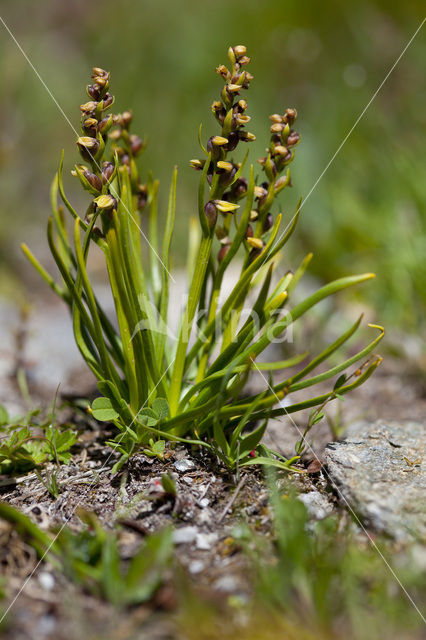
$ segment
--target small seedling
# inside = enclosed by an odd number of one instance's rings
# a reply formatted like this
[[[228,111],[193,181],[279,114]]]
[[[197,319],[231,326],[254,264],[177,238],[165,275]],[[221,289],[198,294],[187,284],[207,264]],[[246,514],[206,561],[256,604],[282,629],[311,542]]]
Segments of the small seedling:
[[[76,441],[77,436],[76,432],[70,429],[61,430],[49,421],[39,423],[34,420],[40,414],[39,410],[32,411],[22,419],[10,420],[6,411],[1,407],[2,423],[0,429],[5,435],[0,436],[0,472],[5,474],[10,473],[24,473],[32,469],[40,467],[48,461],[54,461],[58,464],[63,463],[67,464],[71,457],[70,449]]]
[[[57,535],[42,530],[25,515],[5,503],[0,503],[0,518],[12,523],[16,529],[35,549],[40,557],[49,561],[55,569],[63,571],[66,576],[92,593],[107,600],[117,606],[124,606],[146,602],[153,596],[163,581],[172,561],[173,545],[170,528],[147,536],[141,548],[127,564],[120,558],[118,533],[104,531],[95,515],[80,509],[77,513],[86,526],[82,531],[76,533],[67,527],[62,527]]]
[[[57,473],[57,470],[47,471],[46,470],[44,479],[40,472],[36,471],[37,477],[41,483],[46,489],[53,499],[54,497],[55,501],[59,496],[61,489],[60,485],[57,478]]]

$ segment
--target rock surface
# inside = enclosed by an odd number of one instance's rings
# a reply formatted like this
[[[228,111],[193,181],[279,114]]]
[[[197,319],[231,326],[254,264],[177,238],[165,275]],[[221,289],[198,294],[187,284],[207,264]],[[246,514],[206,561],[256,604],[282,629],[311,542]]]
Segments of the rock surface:
[[[361,422],[352,425],[343,441],[328,444],[325,450],[325,461],[328,477],[337,490],[340,499],[344,506],[350,506],[366,525],[381,533],[389,535],[400,541],[408,541],[413,538],[426,540],[426,478],[424,457],[426,441],[426,423],[413,422],[379,421],[373,423]]]

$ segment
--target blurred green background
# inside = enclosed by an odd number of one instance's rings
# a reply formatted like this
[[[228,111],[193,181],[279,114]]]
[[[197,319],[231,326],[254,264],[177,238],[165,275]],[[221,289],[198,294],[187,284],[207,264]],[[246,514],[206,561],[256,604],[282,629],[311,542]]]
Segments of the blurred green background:
[[[393,0],[355,2],[266,0],[200,2],[193,0],[108,0],[87,2],[80,0],[34,2],[22,0],[18,3],[2,2],[2,17],[76,129],[79,123],[79,104],[85,101],[84,89],[93,64],[110,69],[117,110],[132,107],[136,116],[133,131],[148,135],[149,145],[143,160],[162,181],[164,202],[173,165],[179,165],[178,221],[179,239],[187,238],[187,217],[195,211],[197,177],[188,165],[189,158],[198,157],[197,128],[203,122],[204,139],[218,130],[209,108],[221,88],[221,80],[214,72],[216,64],[225,63],[229,44],[246,44],[253,61],[248,69],[255,75],[248,97],[252,131],[258,138],[251,148],[253,161],[264,152],[269,130],[268,115],[291,106],[299,110],[297,129],[303,136],[292,171],[294,188],[282,197],[282,209],[289,218],[298,195],[306,196],[424,17],[424,3],[416,0],[403,3]],[[387,326],[424,332],[426,300],[426,109],[426,26],[423,27],[307,201],[291,251],[293,257],[312,249],[315,255],[310,271],[322,279],[363,271],[375,271],[378,278],[359,292]],[[1,132],[0,264],[5,288],[14,276],[28,282],[29,268],[19,256],[18,241],[27,241],[40,255],[45,250],[44,233],[49,207],[49,185],[57,166],[61,148],[65,148],[68,171],[76,160],[75,134],[3,25],[0,24]],[[68,176],[65,183],[73,203],[85,202],[79,185]],[[183,255],[184,242],[174,243]]]

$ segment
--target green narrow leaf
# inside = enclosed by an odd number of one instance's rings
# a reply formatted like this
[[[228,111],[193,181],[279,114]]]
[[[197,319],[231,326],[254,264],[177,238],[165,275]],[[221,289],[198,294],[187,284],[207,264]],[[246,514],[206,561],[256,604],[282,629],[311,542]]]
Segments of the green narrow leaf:
[[[346,381],[347,377],[345,373],[341,374],[334,385],[333,390],[336,390],[340,388]]]

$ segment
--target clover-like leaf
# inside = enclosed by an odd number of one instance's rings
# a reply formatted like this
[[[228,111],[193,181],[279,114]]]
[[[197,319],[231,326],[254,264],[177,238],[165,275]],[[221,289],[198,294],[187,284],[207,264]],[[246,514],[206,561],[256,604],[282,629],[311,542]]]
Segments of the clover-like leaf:
[[[159,397],[154,400],[152,406],[153,411],[154,411],[160,420],[161,420],[170,416],[168,401],[164,398]]]
[[[91,407],[92,413],[95,419],[104,422],[112,421],[118,418],[119,415],[111,403],[110,399],[103,397],[99,397],[94,400]]]

